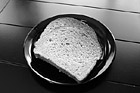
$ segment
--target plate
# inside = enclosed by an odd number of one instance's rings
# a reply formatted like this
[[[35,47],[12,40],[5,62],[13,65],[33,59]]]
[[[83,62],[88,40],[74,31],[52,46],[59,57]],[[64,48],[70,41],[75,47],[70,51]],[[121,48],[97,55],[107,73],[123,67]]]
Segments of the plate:
[[[93,80],[99,76],[104,72],[106,71],[113,61],[115,57],[116,52],[116,48],[115,39],[112,33],[107,27],[107,26],[99,21],[93,18],[89,17],[85,15],[73,14],[60,14],[62,15],[57,15],[40,22],[40,23],[34,26],[28,34],[25,39],[24,44],[24,51],[25,57],[29,66],[33,72],[41,78],[52,83],[66,85],[75,85],[87,83]],[[98,60],[95,66],[91,71],[89,75],[83,80],[79,82],[76,81],[65,74],[61,72],[55,67],[48,63],[52,60],[49,60],[45,59],[45,60],[39,57],[36,57],[36,56],[33,51],[34,47],[34,43],[38,40],[41,34],[49,23],[58,18],[62,18],[64,17],[71,17],[83,22],[87,24],[94,29],[97,36],[99,42],[102,48],[103,54],[100,60]]]

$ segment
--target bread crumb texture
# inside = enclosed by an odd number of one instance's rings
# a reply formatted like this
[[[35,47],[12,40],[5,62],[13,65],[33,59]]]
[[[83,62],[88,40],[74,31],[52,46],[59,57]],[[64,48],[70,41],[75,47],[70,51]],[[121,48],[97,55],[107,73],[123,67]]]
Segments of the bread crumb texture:
[[[59,18],[53,21],[49,24],[48,25],[42,34],[41,34],[39,39],[35,43],[34,53],[39,55],[47,59],[53,60],[52,61],[52,62],[61,68],[67,71],[68,72],[78,80],[80,81],[82,80],[88,75],[95,65],[98,59],[100,59],[102,52],[100,45],[97,39],[97,37],[93,29],[83,22],[73,18],[67,17],[63,17],[65,18]]]

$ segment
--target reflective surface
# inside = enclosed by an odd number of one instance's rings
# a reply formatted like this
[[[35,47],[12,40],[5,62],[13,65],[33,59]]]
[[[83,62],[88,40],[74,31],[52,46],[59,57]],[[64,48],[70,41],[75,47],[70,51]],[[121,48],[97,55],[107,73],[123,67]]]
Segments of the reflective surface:
[[[108,75],[107,79],[110,80],[114,81],[115,80],[121,82],[130,82],[128,83],[133,84],[140,85],[140,78],[139,80],[140,76],[139,74],[140,70],[140,56],[139,58],[140,52],[140,44],[135,44],[127,42],[123,43],[125,42],[116,41],[117,47],[117,49],[115,61],[111,67],[114,70],[111,70],[109,75]]]
[[[84,7],[67,5],[57,4],[50,3],[36,2],[25,0],[11,0],[10,2],[3,12],[1,13],[0,18],[0,23],[9,23],[21,25],[28,26],[32,27],[42,21],[50,17],[61,14],[83,14],[89,16],[98,20],[105,24],[112,32],[116,39],[117,38],[133,41],[138,41],[139,43],[140,39],[139,35],[140,33],[140,15],[138,14],[127,13],[123,12],[111,11],[107,10],[99,9]],[[118,2],[116,0],[114,1]],[[139,9],[138,7],[137,9]]]
[[[23,64],[27,66],[27,64],[23,54],[24,54],[23,50],[23,46],[24,40],[27,34],[30,30],[30,28],[14,27],[16,26],[1,25],[0,23],[0,60],[6,60],[6,62],[10,61],[11,62],[14,64]]]
[[[59,3],[65,3],[70,4],[81,5],[90,6],[102,8],[116,9],[119,10],[131,11],[135,11],[140,12],[140,9],[139,11],[140,7],[140,1],[138,0],[129,0],[129,3],[128,0],[112,0],[114,1],[106,0],[59,0]],[[56,2],[57,4],[58,0],[33,0],[36,1],[41,1],[52,2]]]
[[[9,0],[1,0],[0,3],[0,14],[2,12],[7,5],[8,2],[9,4]]]
[[[87,78],[80,82],[78,83],[85,83],[92,80],[93,79],[97,77],[105,71],[109,66],[112,62],[115,56],[116,49],[115,40],[114,42],[114,37],[110,31],[104,25],[98,21],[94,19],[83,15],[70,14],[67,14],[63,15],[59,15],[45,20],[40,23],[33,28],[30,32],[26,38],[24,45],[25,48],[24,48],[26,60],[27,60],[29,65],[34,72],[42,78],[49,81],[50,82],[60,84],[72,84],[72,85],[77,83],[79,82],[74,82],[71,78],[65,75],[62,74],[64,73],[60,73],[56,68],[52,66],[48,63],[45,62],[45,60],[43,60],[35,55],[33,51],[34,47],[34,43],[39,39],[40,35],[44,30],[49,23],[54,20],[58,18],[69,17],[75,18],[76,19],[80,21],[83,21],[95,30],[95,34],[96,33],[100,44],[102,48],[103,54],[101,58],[97,63],[91,72],[87,77]],[[46,60],[49,61],[51,60]]]
[[[55,93],[59,92],[62,93],[64,89],[75,92],[76,91],[80,93],[94,93],[92,92],[99,93],[139,93],[140,91],[140,51],[140,16],[139,14],[124,12],[102,9],[98,9],[79,6],[74,6],[58,4],[49,3],[41,2],[34,2],[35,0],[30,1],[28,0],[10,0],[9,4],[6,7],[0,14],[0,76],[0,87],[1,85],[0,92],[3,93],[10,93],[8,92],[14,93],[18,92],[19,93],[40,93],[38,92],[47,93]],[[31,74],[31,72],[24,57],[23,44],[26,36],[33,26],[37,24],[41,21],[58,14],[62,14],[64,13],[72,13],[83,14],[89,16],[98,20],[104,23],[112,32],[116,39],[116,45],[117,49],[116,56],[114,61],[107,71],[105,71],[102,75],[95,79],[91,83],[86,85],[78,90],[74,88],[69,88],[63,87],[60,90],[60,86],[53,86],[53,84],[48,83],[44,83],[38,84],[42,80],[35,79],[35,76]],[[107,0],[69,0],[65,0],[66,2],[90,5],[101,7],[113,8],[126,10],[139,11],[139,0],[113,0],[115,1]],[[3,7],[7,0],[0,0],[0,8],[4,8]],[[64,1],[64,0],[50,0],[58,2]],[[86,1],[88,1],[94,2],[92,3]]]

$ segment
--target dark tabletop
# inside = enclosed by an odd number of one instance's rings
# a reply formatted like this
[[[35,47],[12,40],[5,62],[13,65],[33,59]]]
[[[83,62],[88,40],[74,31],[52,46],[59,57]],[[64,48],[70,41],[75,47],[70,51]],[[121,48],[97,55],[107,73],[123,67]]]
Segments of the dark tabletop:
[[[83,14],[94,18],[104,23],[111,31],[115,37],[115,39],[117,50],[115,59],[112,64],[110,68],[98,79],[99,83],[95,85],[94,83],[89,84],[88,89],[79,89],[79,93],[83,92],[88,93],[140,93],[140,0],[116,0],[112,1],[106,0],[9,0],[0,0],[0,93],[55,93],[60,92],[59,88],[55,86],[51,87],[49,84],[44,87],[35,79],[30,70],[25,59],[23,49],[23,45],[25,37],[32,28],[34,26],[41,21],[50,17],[60,14],[70,13]],[[69,90],[73,90],[70,87]]]

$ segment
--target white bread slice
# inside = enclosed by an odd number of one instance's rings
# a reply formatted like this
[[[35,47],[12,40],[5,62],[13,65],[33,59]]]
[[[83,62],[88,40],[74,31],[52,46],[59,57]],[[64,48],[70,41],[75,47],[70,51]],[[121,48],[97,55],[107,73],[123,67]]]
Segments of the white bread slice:
[[[40,36],[40,37],[37,42],[35,42],[34,54],[38,54],[43,57],[52,61],[55,65],[64,70],[74,77],[79,81],[82,81],[88,75],[95,65],[98,59],[99,60],[100,59],[102,52],[102,50],[98,41],[97,38],[96,34],[93,29],[83,22],[73,18],[66,17],[64,18],[59,18],[51,22],[42,33]]]

